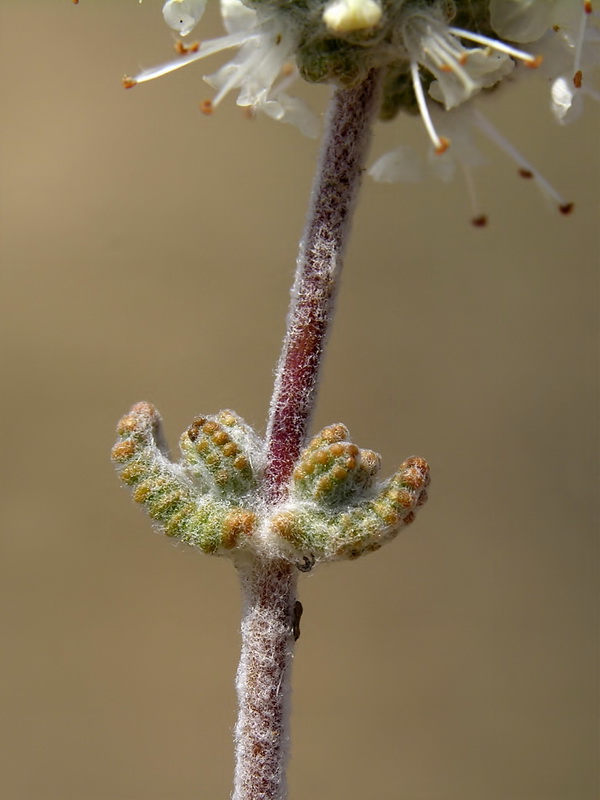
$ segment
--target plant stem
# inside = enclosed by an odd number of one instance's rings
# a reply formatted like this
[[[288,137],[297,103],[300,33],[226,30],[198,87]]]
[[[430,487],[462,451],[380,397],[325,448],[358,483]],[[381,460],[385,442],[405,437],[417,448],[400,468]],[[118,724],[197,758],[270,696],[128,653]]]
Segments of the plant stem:
[[[374,69],[362,84],[350,89],[337,89],[333,96],[327,118],[327,126],[313,186],[305,231],[301,242],[287,323],[287,330],[278,366],[267,432],[267,467],[264,486],[264,499],[267,505],[275,505],[284,494],[295,463],[304,444],[314,403],[322,356],[333,313],[333,307],[354,208],[370,138],[371,126],[377,107],[380,72]],[[233,800],[283,800],[287,797],[286,770],[288,757],[291,667],[294,645],[297,569],[290,562],[253,557],[239,566],[243,600],[242,650],[236,685],[239,704],[239,715],[236,727],[236,764]]]
[[[267,432],[267,469],[265,487],[268,501],[273,502],[282,496],[305,439],[315,400],[321,362],[329,329],[353,212],[370,140],[371,126],[377,107],[380,71],[373,69],[363,83],[351,89],[339,89],[334,93],[328,114],[326,130],[312,190],[305,231],[301,241],[287,322],[287,329],[277,370]]]
[[[235,733],[236,749],[235,788],[232,800],[283,800],[287,797],[286,770],[288,760],[291,664],[294,644],[293,631],[293,608],[296,596],[297,570],[288,562],[254,560],[239,568],[243,599],[242,636],[242,647],[236,682],[239,704],[239,714]]]

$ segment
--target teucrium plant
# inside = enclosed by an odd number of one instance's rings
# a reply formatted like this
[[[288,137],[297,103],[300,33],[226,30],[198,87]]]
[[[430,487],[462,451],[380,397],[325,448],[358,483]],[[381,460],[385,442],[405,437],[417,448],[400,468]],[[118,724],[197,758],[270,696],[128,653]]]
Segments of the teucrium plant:
[[[299,256],[286,335],[276,377],[266,436],[264,441],[232,410],[196,418],[180,438],[181,460],[174,462],[169,456],[157,410],[149,403],[137,403],[120,422],[113,457],[124,483],[164,533],[209,553],[231,558],[240,575],[244,607],[242,619],[242,650],[237,677],[239,713],[236,729],[236,764],[234,800],[277,800],[286,797],[285,769],[288,755],[289,692],[292,649],[298,636],[301,607],[296,594],[296,576],[321,562],[354,558],[377,549],[413,520],[416,508],[425,501],[430,470],[422,457],[408,458],[390,479],[378,483],[379,456],[352,443],[345,425],[331,425],[306,444],[307,431],[316,393],[322,352],[332,313],[341,264],[380,85],[380,73],[374,70],[366,80],[353,89],[339,90],[334,97]]]
[[[123,80],[127,88],[225,51],[235,50],[233,58],[205,79],[217,94],[201,106],[208,115],[234,89],[240,106],[292,124],[308,135],[317,135],[319,122],[308,106],[287,92],[296,78],[335,86],[299,253],[285,335],[264,439],[231,410],[195,418],[180,439],[181,459],[170,459],[157,410],[150,403],[137,403],[120,422],[113,457],[121,478],[163,533],[207,553],[230,558],[239,571],[243,595],[242,650],[237,676],[238,713],[234,800],[283,800],[287,795],[285,773],[288,751],[290,665],[302,608],[297,598],[297,575],[327,561],[352,559],[380,548],[412,520],[427,496],[429,469],[422,457],[409,457],[388,480],[379,481],[380,456],[353,443],[344,424],[332,424],[308,441],[308,431],[344,253],[374,118],[390,119],[403,112],[420,114],[431,144],[432,171],[447,177],[459,163],[474,197],[471,168],[479,163],[470,130],[480,130],[514,160],[522,177],[533,178],[564,214],[573,209],[474,104],[506,78],[540,66],[550,86],[550,106],[558,123],[567,123],[580,112],[585,97],[600,98],[589,80],[591,69],[599,63],[600,36],[591,0],[266,0],[220,0],[225,36],[189,44],[177,39],[177,59]],[[411,180],[422,173],[416,158],[402,146],[376,161],[370,172],[378,180]],[[181,38],[189,35],[201,19],[207,0],[167,0],[162,9],[165,21]],[[474,201],[475,225],[486,224]]]

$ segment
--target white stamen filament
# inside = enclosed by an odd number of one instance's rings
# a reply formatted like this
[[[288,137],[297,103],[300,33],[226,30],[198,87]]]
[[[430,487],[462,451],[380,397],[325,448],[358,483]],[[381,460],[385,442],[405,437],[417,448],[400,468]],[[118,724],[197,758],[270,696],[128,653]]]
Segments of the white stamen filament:
[[[544,194],[550,197],[558,206],[561,211],[567,209],[570,205],[559,193],[539,172],[495,127],[480,111],[474,109],[472,112],[472,118],[485,135],[514,161],[520,169],[529,174],[536,182]]]
[[[134,83],[141,83],[146,82],[170,73],[187,65],[220,51],[240,46],[253,38],[259,37],[249,35],[245,32],[240,32],[211,40],[201,44],[197,51],[186,55],[163,64],[143,70],[137,75],[132,78]]]
[[[427,132],[434,146],[436,153],[440,154],[446,151],[450,143],[447,139],[438,135],[433,124],[424,93],[420,77],[418,63],[415,61],[411,61],[411,73],[414,90],[421,117]]]
[[[440,37],[436,43],[446,55],[447,61],[451,64],[461,64],[466,60],[467,56],[464,52],[460,55],[456,56],[457,50],[455,47],[451,46],[446,38]],[[443,67],[445,63],[439,61],[440,66]],[[429,54],[433,56],[433,52]]]
[[[234,86],[239,85],[244,76],[251,72],[257,67],[260,62],[260,55],[257,50],[253,58],[248,58],[244,63],[239,65],[236,69],[232,70],[230,77],[221,87],[212,101],[212,107],[215,108]]]
[[[299,71],[295,65],[290,65],[291,67],[289,74],[287,71],[283,72],[283,77],[274,86],[269,94],[269,99],[275,100],[282,92],[286,92],[289,87],[298,79]],[[284,65],[284,71],[286,66]]]
[[[461,61],[455,58],[451,48],[446,48],[444,43],[443,48],[447,50],[446,63],[442,67],[442,71],[449,70],[456,75],[470,94],[477,89],[477,84],[472,79],[462,65]]]
[[[581,70],[581,58],[588,15],[592,12],[591,3],[587,2],[584,2],[584,9],[581,17],[578,34],[575,47],[574,64],[574,76]]]
[[[459,163],[462,171],[473,216],[472,221],[475,226],[482,227],[487,223],[487,215],[483,213],[479,204],[471,167],[459,159]]]
[[[456,49],[449,45],[448,41],[442,37],[436,37],[434,41],[436,48],[431,48],[424,42],[422,47],[423,51],[441,71],[449,71],[458,75],[459,79],[463,82],[470,93],[475,88],[475,84],[465,70],[461,66],[466,59],[466,52],[463,58],[456,54]]]
[[[541,63],[541,57],[533,55],[529,53],[513,47],[501,41],[493,39],[489,37],[471,32],[460,28],[450,27],[449,32],[462,39],[465,39],[481,45],[486,46],[493,50],[504,53],[514,58],[521,60],[531,67],[538,67]]]

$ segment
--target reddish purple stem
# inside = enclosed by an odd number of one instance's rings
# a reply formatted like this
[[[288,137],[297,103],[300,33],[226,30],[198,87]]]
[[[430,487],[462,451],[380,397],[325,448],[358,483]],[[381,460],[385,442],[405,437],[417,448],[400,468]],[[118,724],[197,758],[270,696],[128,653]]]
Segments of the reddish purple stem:
[[[376,113],[380,72],[373,69],[363,83],[351,89],[338,89],[332,99],[328,114],[327,127],[312,192],[308,217],[300,248],[288,319],[287,330],[277,371],[267,433],[267,455],[266,494],[268,501],[275,502],[282,495],[305,440],[316,397],[317,385],[324,348],[333,314],[333,308],[353,212],[370,140],[371,124]]]
[[[311,197],[309,214],[299,253],[285,340],[277,371],[267,434],[268,465],[264,491],[267,503],[275,503],[284,493],[293,468],[305,440],[314,402],[325,341],[332,318],[333,306],[351,220],[370,137],[370,128],[376,109],[379,81],[379,71],[372,71],[364,82],[355,88],[337,90],[331,102],[326,131]],[[237,679],[237,689],[240,709],[236,730],[236,767],[233,800],[285,800],[287,793],[285,776],[288,756],[291,666],[297,622],[295,618],[297,567],[285,560],[255,558],[239,565],[244,603],[242,626],[242,652]]]

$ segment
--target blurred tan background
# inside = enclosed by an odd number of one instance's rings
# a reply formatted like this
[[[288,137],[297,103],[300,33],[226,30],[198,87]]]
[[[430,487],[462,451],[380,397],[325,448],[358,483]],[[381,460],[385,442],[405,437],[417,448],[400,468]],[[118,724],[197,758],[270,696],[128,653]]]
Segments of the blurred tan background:
[[[263,431],[317,144],[267,119],[246,122],[231,98],[208,120],[197,106],[211,92],[201,80],[203,64],[125,93],[120,76],[171,57],[158,0],[114,2],[107,0],[0,0],[2,313],[3,359],[2,689],[1,797],[15,800],[225,800],[231,787],[239,606],[236,577],[229,563],[177,548],[154,532],[114,475],[108,458],[117,419],[137,400],[150,399],[162,411],[172,445],[194,415],[231,407]],[[385,550],[357,562],[325,567],[300,580],[305,613],[295,665],[290,800],[593,800],[597,799],[597,295],[599,183],[598,108],[565,130],[551,120],[542,79],[499,93],[488,113],[577,206],[572,217],[562,217],[496,152],[477,178],[490,226],[474,230],[463,184],[364,185],[314,426],[344,420],[359,445],[381,451],[387,473],[409,454],[425,455],[434,469],[431,499],[415,525]],[[409,120],[376,129],[374,156],[402,141],[425,147],[420,123]],[[305,96],[324,109],[327,90],[309,87]],[[220,33],[212,11],[203,28],[206,37]]]

